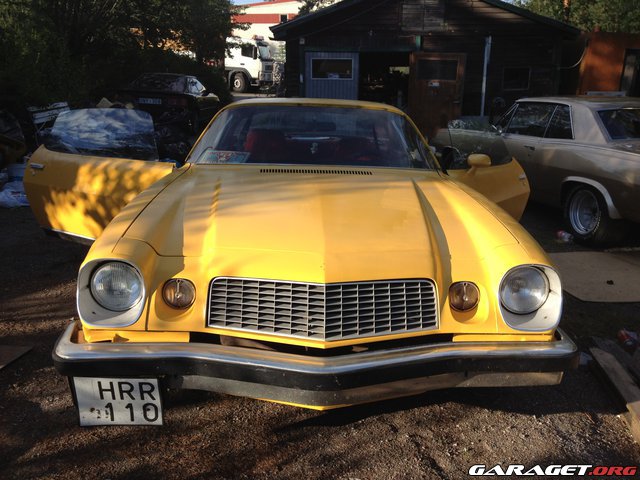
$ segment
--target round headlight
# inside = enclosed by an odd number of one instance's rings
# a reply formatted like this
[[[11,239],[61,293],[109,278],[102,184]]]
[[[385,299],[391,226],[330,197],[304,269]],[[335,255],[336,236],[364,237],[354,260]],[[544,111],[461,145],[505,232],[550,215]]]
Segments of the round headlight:
[[[120,312],[129,310],[141,301],[144,291],[142,279],[137,270],[128,264],[120,262],[109,262],[102,265],[95,270],[91,278],[90,287],[91,293],[97,303],[108,310]]]
[[[545,274],[539,269],[535,267],[527,266],[513,269],[503,278],[500,288],[500,298],[504,307],[511,312],[517,314],[529,314],[539,309],[545,302],[550,291],[549,282]]]
[[[457,282],[452,284],[449,290],[449,300],[450,304],[455,310],[462,311],[467,311],[476,307],[479,300],[479,290],[477,286],[470,282]]]
[[[182,309],[187,308],[192,305],[195,299],[195,286],[189,280],[183,279],[171,279],[164,284],[163,291],[163,298],[168,305],[175,308]]]

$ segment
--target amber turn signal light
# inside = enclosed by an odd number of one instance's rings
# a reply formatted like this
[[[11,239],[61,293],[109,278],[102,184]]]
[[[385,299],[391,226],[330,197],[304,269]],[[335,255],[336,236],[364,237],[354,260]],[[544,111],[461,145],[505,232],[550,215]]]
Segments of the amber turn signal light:
[[[477,286],[470,282],[457,282],[452,284],[449,290],[449,300],[450,304],[454,309],[462,312],[471,310],[477,306],[480,294]]]
[[[178,279],[172,279],[166,282],[163,288],[163,300],[170,306],[177,309],[184,309],[190,307],[193,303],[195,299],[195,286],[189,280],[177,278]]]

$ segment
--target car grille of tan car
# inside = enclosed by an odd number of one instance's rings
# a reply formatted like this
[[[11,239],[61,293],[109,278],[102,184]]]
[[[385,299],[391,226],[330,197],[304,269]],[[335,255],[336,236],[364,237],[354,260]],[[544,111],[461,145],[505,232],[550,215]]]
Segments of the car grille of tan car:
[[[213,280],[210,285],[208,327],[258,332],[262,333],[330,341],[430,330],[438,328],[437,302],[434,282],[425,279],[323,284],[303,283],[254,279],[221,277]]]

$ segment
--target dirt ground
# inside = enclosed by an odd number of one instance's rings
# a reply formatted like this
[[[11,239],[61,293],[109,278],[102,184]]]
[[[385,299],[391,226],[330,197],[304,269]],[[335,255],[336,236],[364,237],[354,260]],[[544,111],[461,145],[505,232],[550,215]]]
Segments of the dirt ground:
[[[74,294],[76,272],[87,248],[41,234],[28,208],[0,211],[0,344],[33,346],[31,352],[0,371],[0,479],[126,479],[130,478],[229,479],[462,479],[473,464],[522,464],[527,466],[559,464],[640,465],[640,446],[632,440],[612,394],[586,367],[570,372],[560,386],[538,388],[451,390],[428,393],[420,396],[324,413],[204,392],[175,392],[165,400],[165,425],[161,427],[106,427],[80,428],[65,378],[55,374],[50,355],[52,346],[66,324],[76,317]],[[562,325],[584,346],[593,329],[613,334],[619,325],[638,325],[639,304],[589,304],[567,297]],[[524,222],[548,250],[575,247],[555,245],[552,236],[561,223],[557,212],[538,208],[528,209]]]

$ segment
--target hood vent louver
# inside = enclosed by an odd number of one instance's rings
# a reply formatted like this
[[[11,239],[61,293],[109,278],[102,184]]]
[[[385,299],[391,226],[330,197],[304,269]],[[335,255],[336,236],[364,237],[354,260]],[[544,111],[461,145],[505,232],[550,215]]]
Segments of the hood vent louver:
[[[340,175],[356,175],[363,176],[372,175],[372,171],[360,170],[322,169],[298,168],[261,168],[260,173],[292,174],[317,174]]]

